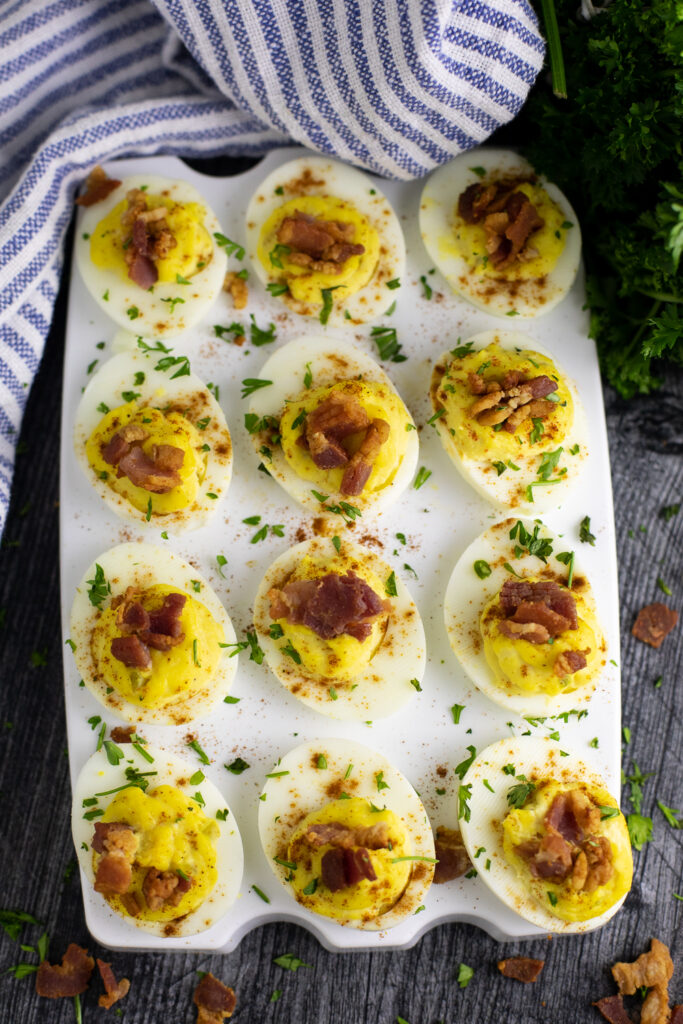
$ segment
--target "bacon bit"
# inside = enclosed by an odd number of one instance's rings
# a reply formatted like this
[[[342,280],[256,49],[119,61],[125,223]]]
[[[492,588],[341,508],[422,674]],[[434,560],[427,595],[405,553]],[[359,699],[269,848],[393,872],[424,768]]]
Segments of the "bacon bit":
[[[543,625],[535,623],[518,623],[512,620],[501,620],[498,625],[499,632],[512,639],[524,639],[531,643],[538,644],[547,643],[550,638],[548,631]]]
[[[541,960],[520,956],[505,959],[498,962],[498,968],[505,977],[514,979],[524,983],[534,983],[538,978],[544,966],[545,961]]]
[[[368,850],[360,848],[353,849],[334,847],[325,853],[321,859],[321,878],[324,885],[333,892],[355,885],[363,879],[374,881],[377,877],[371,862]]]
[[[669,1024],[683,1024],[683,1004],[680,1004],[673,1007],[672,1010],[670,1019]]]
[[[483,226],[486,233],[486,248],[492,264],[498,269],[503,269],[515,262],[522,262],[539,254],[527,244],[532,234],[543,226],[545,222],[524,192],[517,191],[518,186],[533,179],[520,178],[505,180],[486,185],[476,183],[468,187],[460,196],[458,202],[458,214],[468,224],[480,223],[483,219]]]
[[[139,915],[143,908],[142,904],[138,895],[135,891],[129,893],[121,894],[121,902],[130,916],[135,917]]]
[[[307,268],[314,272],[337,274],[341,273],[346,262],[352,255],[362,255],[365,251],[365,246],[351,242],[355,229],[352,223],[320,220],[297,210],[293,217],[285,217],[277,231],[277,239],[280,244],[288,246],[291,250],[287,257],[290,263]]]
[[[111,729],[110,736],[113,741],[118,744],[132,743],[132,737],[136,732],[135,726],[131,726],[125,727],[121,726],[117,726]]]
[[[357,496],[361,494],[370,476],[382,445],[387,441],[390,433],[390,425],[384,420],[375,417],[371,422],[360,446],[352,457],[343,475],[339,491],[346,496]]]
[[[118,983],[109,963],[103,961],[98,958],[96,961],[101,977],[105,987],[106,993],[99,996],[98,1002],[98,1006],[108,1009],[110,1008],[127,994],[130,988],[130,981],[124,977]]]
[[[370,419],[359,401],[353,395],[337,390],[331,392],[307,417],[303,437],[315,464],[318,468],[325,469],[346,465],[349,460],[348,454],[340,443],[345,438],[368,428],[370,424]]]
[[[121,458],[118,465],[120,474],[127,476],[134,485],[152,493],[167,493],[182,483],[178,470],[182,466],[184,459],[184,450],[165,445],[153,446],[152,451],[149,455],[145,453],[141,446],[135,445]],[[174,464],[173,468],[168,468],[170,458],[168,449],[179,453],[173,460]],[[160,449],[166,450],[160,453]]]
[[[193,1001],[198,1008],[197,1024],[223,1024],[224,1018],[232,1016],[236,1003],[236,997],[233,989],[225,985],[210,972],[202,977],[194,992]]]
[[[114,657],[128,667],[143,670],[151,668],[152,663],[149,648],[166,651],[180,644],[186,638],[181,626],[180,617],[187,599],[186,595],[175,592],[165,595],[163,604],[158,610],[148,613],[137,599],[140,594],[139,589],[128,587],[123,597],[119,596],[112,601],[112,606],[117,608],[116,625],[126,634],[121,637],[115,637],[111,642],[111,652]]]
[[[460,831],[440,827],[436,829],[435,844],[435,856],[437,860],[433,880],[435,884],[442,884],[461,876],[472,866],[463,843]]]
[[[645,607],[639,612],[632,629],[633,636],[655,648],[659,648],[666,637],[677,624],[679,617],[678,612],[659,602],[655,602]]]
[[[86,180],[84,193],[75,199],[75,204],[84,207],[89,207],[103,200],[115,189],[121,184],[120,180],[109,178],[102,166],[96,165],[89,174]]]
[[[468,387],[471,393],[475,395],[482,395],[486,393],[487,389],[486,383],[482,375],[475,372],[469,372],[467,377],[468,383]]]
[[[111,642],[111,655],[128,668],[133,668],[143,671],[149,670],[152,665],[151,656],[148,648],[135,633],[131,635],[113,638]]]
[[[121,217],[122,228],[131,231],[127,237],[124,255],[128,268],[128,277],[145,290],[158,281],[158,271],[155,261],[166,257],[177,245],[177,240],[169,229],[166,221],[167,209],[163,204],[152,209],[147,209],[147,196],[141,189],[133,189],[128,192],[126,197],[128,204]]]
[[[471,392],[480,396],[470,407],[468,414],[484,426],[494,426],[503,422],[505,431],[512,434],[530,417],[544,419],[554,411],[555,403],[545,401],[547,395],[557,390],[557,383],[544,374],[527,380],[517,371],[508,371],[501,382],[491,379],[482,382],[481,375],[474,373],[468,374],[468,387]]]
[[[579,627],[575,599],[571,593],[554,582],[529,583],[525,581],[508,581],[504,583],[499,596],[499,607],[504,617],[498,624],[498,629],[503,635],[514,639],[521,638],[536,644],[546,643],[550,637],[557,637],[569,630],[575,630]],[[572,657],[567,661],[577,663],[581,660]],[[581,652],[566,652],[574,655]]]
[[[578,629],[578,620],[576,610],[576,602],[571,592],[554,582],[542,582],[530,583],[526,581],[507,580],[501,589],[499,597],[499,602],[503,615],[507,617],[513,614],[522,602],[540,602],[571,621],[570,629]]]
[[[363,847],[371,850],[388,848],[389,843],[389,832],[388,825],[384,822],[361,828],[351,828],[341,823],[335,822],[310,826],[305,837],[309,845],[315,848],[325,845],[350,849],[354,846]]]
[[[245,280],[233,271],[226,273],[223,285],[223,290],[232,296],[234,308],[238,310],[242,310],[247,306],[248,300],[248,286]]]
[[[154,911],[159,909],[166,904],[174,907],[178,906],[183,897],[190,889],[193,883],[191,878],[185,879],[171,870],[161,872],[156,868],[152,867],[146,873],[142,887],[142,891],[149,908]]]
[[[640,956],[633,962],[617,962],[611,969],[613,977],[622,995],[633,995],[641,987],[667,986],[673,974],[674,967],[668,947],[658,939],[652,938],[650,950]]]
[[[139,843],[138,837],[131,827],[122,822],[104,823],[96,822],[93,840],[91,844],[94,851],[101,854],[97,867],[94,887],[96,891],[104,895],[120,895],[127,892],[132,880],[132,866]]]
[[[296,581],[286,584],[283,589],[272,588],[269,593],[271,617],[275,620],[283,618],[295,625],[304,624],[325,640],[347,633],[361,642],[370,635],[373,622],[382,614],[390,610],[389,603],[381,599],[370,586],[351,570],[344,575],[330,573],[317,579]]]
[[[559,883],[565,880],[569,875],[573,866],[571,845],[559,834],[551,831],[540,839],[530,840],[516,846],[516,850],[521,857],[528,862],[530,873],[537,878],[541,878]]]
[[[88,955],[88,951],[72,942],[68,947],[62,959],[61,965],[53,965],[46,961],[41,962],[36,975],[36,991],[38,995],[49,998],[73,997],[82,993],[86,990],[94,967],[94,959]]]
[[[575,650],[569,650],[560,654],[556,660],[553,668],[554,674],[560,678],[564,678],[577,672],[585,668],[587,665],[586,653]],[[586,652],[590,654],[590,649]]]
[[[605,1019],[612,1024],[633,1024],[625,1009],[620,995],[616,995],[607,997],[591,1004],[596,1007]]]
[[[580,844],[586,836],[594,832],[600,826],[601,814],[599,807],[581,790],[572,790],[557,794],[545,815],[544,822],[545,827],[558,833],[567,841],[576,845]]]

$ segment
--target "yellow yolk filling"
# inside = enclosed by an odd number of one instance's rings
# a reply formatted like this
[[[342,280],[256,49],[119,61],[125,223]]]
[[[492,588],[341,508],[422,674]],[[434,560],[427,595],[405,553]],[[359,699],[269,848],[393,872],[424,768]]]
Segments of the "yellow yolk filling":
[[[203,442],[195,426],[180,412],[171,411],[167,413],[148,407],[139,408],[134,400],[105,413],[85,444],[88,461],[99,478],[105,481],[107,486],[125,498],[139,511],[160,515],[184,509],[193,504],[206,470],[206,457],[201,450]],[[153,446],[168,445],[181,449],[184,454],[183,463],[178,472],[182,483],[165,493],[152,493],[134,484],[125,476],[117,477],[117,467],[106,462],[102,456],[102,449],[125,424],[139,424],[149,436],[142,443],[142,450],[151,457]]]
[[[385,420],[390,426],[389,436],[380,449],[362,493],[363,496],[375,494],[393,482],[406,453],[407,426],[411,421],[403,403],[393,390],[383,383],[349,379],[330,386],[305,391],[295,400],[287,404],[280,421],[281,446],[286,461],[299,478],[310,481],[314,488],[326,494],[339,492],[345,467],[323,470],[316,466],[307,449],[298,443],[299,436],[305,435],[306,425],[301,412],[311,413],[332,391],[341,391],[354,397],[365,410],[370,420],[377,418]],[[365,435],[363,431],[342,440],[343,445],[351,455],[358,449]],[[349,497],[348,502],[353,505],[355,498]]]
[[[297,866],[291,869],[291,884],[297,900],[310,910],[332,919],[355,920],[372,919],[390,910],[400,898],[410,878],[412,867],[411,860],[395,861],[400,857],[410,856],[412,849],[408,836],[399,818],[390,810],[373,810],[369,802],[361,798],[354,797],[347,799],[337,799],[308,815],[297,827],[289,843],[287,860]],[[332,848],[329,844],[316,848],[310,846],[304,837],[307,830],[312,824],[340,823],[351,828],[364,828],[384,822],[388,825],[391,849],[368,850],[369,856],[377,878],[374,882],[364,879],[353,885],[332,893],[323,883],[321,861],[325,853]]]
[[[565,246],[566,235],[571,226],[558,206],[552,201],[543,187],[538,184],[522,183],[516,190],[526,195],[544,221],[544,226],[532,233],[527,244],[529,248],[537,251],[538,255],[528,260],[518,261],[498,270],[488,257],[486,246],[486,232],[482,222],[475,224],[467,224],[458,216],[456,204],[453,226],[453,239],[445,243],[449,250],[453,248],[479,274],[489,277],[502,277],[516,279],[535,279],[544,277],[553,270]]]
[[[325,640],[305,625],[295,625],[284,619],[276,620],[284,634],[278,644],[282,649],[289,641],[301,658],[301,668],[309,674],[333,679],[337,682],[347,682],[358,676],[369,664],[384,636],[388,615],[381,615],[372,623],[370,635],[362,642],[347,634]],[[341,554],[330,561],[315,560],[306,555],[286,582],[319,578],[333,572],[343,576],[351,570],[363,580],[383,599],[385,592],[385,584],[368,566]]]
[[[501,617],[497,613],[499,597],[497,593],[485,606],[479,622],[486,660],[494,676],[496,684],[504,691],[525,694],[541,693],[552,696],[562,693],[571,693],[590,683],[600,671],[601,663],[598,647],[599,628],[595,614],[582,594],[571,591],[576,603],[578,628],[566,631],[554,639],[553,643],[534,644],[524,639],[513,639],[502,634],[497,627]],[[583,651],[586,656],[587,666],[570,675],[561,678],[554,673],[555,662],[561,653],[572,650]],[[537,578],[530,577],[525,582],[538,582]]]
[[[549,913],[565,921],[585,921],[603,914],[630,890],[632,878],[632,855],[627,826],[622,814],[601,820],[597,835],[606,837],[611,843],[613,873],[611,878],[592,892],[574,891],[569,879],[559,883],[532,876],[527,863],[516,851],[514,847],[545,833],[543,822],[556,794],[578,788],[582,789],[602,808],[618,807],[607,790],[579,785],[562,784],[554,780],[548,780],[538,785],[531,799],[523,808],[511,810],[502,821],[504,855],[536,901]]]
[[[339,287],[339,292],[333,293],[335,301],[339,295],[343,299],[354,294],[366,285],[374,273],[379,257],[379,236],[366,217],[349,202],[335,197],[323,196],[301,196],[284,203],[273,212],[263,225],[258,245],[258,257],[270,279],[286,282],[292,297],[301,302],[322,305],[324,301],[322,290]],[[319,220],[354,224],[352,243],[364,245],[365,253],[350,256],[342,265],[340,273],[324,273],[299,266],[287,259],[287,250],[278,244],[277,234],[284,218],[295,216],[296,211],[312,216]]]
[[[160,651],[150,648],[151,669],[144,671],[126,666],[111,654],[111,640],[124,634],[116,624],[117,610],[110,606],[101,613],[93,630],[91,645],[97,676],[126,701],[147,708],[159,708],[172,701],[196,693],[207,686],[218,668],[222,655],[222,649],[219,645],[226,641],[223,627],[200,601],[188,595],[180,617],[181,629],[185,636],[181,642],[167,651]],[[158,583],[143,591],[137,599],[149,613],[162,607],[165,595],[179,592],[177,588]]]
[[[179,293],[182,298],[182,286],[177,280],[178,276],[188,279],[206,266],[212,258],[213,242],[204,225],[206,209],[197,202],[179,203],[163,195],[147,195],[147,209],[153,209],[163,206],[168,210],[165,216],[166,225],[177,242],[167,256],[154,261],[158,272],[158,283],[179,283]],[[129,206],[127,200],[121,200],[97,225],[90,239],[90,257],[95,266],[117,273],[119,277],[130,281],[125,256],[126,246],[131,234],[130,228],[122,226],[121,218]]]
[[[524,455],[542,454],[561,445],[573,422],[574,411],[571,393],[552,360],[536,352],[503,348],[496,341],[486,348],[466,354],[448,365],[438,389],[438,403],[446,410],[441,422],[452,438],[462,456],[475,460],[503,461],[515,463],[515,458]],[[527,379],[546,375],[557,383],[557,390],[553,394],[554,409],[541,421],[542,433],[534,432],[537,425],[531,419],[525,420],[514,433],[481,424],[469,411],[479,397],[471,392],[468,385],[468,373],[477,373],[485,382],[492,381],[500,382],[508,370],[518,370]],[[507,472],[514,475],[515,470],[507,465]]]
[[[168,785],[162,785],[145,793],[138,787],[130,787],[116,794],[99,820],[103,822],[124,822],[137,832],[139,843],[133,868],[133,880],[128,892],[137,894],[141,909],[137,919],[151,921],[167,921],[179,918],[197,909],[204,901],[217,882],[215,839],[220,835],[217,824],[206,816],[197,802],[179,789]],[[148,869],[153,867],[160,871],[180,871],[192,880],[192,885],[176,906],[165,905],[156,910],[149,909],[142,893],[142,886]],[[106,897],[113,909],[127,917],[128,912],[118,895]],[[100,855],[94,852],[93,859],[95,872]]]

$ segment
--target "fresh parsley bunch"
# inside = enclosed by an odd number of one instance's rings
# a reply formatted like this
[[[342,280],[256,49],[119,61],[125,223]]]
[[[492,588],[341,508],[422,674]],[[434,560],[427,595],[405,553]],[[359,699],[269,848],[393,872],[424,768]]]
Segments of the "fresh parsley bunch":
[[[587,21],[580,17],[575,0],[537,0],[544,13],[555,89],[562,92],[565,76],[557,74],[558,52],[551,7],[555,9],[566,78],[566,99],[554,96],[549,76],[542,75],[509,133],[537,170],[559,185],[575,206],[582,228],[592,335],[595,340],[606,379],[625,397],[650,391],[660,384],[653,361],[664,358],[683,364],[683,147],[683,14],[679,0],[613,0]]]

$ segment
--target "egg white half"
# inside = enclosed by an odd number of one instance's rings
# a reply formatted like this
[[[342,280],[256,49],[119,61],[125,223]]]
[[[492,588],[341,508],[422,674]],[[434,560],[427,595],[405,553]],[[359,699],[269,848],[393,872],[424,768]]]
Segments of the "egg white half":
[[[79,672],[87,687],[106,708],[130,723],[147,722],[165,725],[181,725],[208,714],[230,691],[237,669],[237,656],[230,657],[230,648],[224,648],[217,671],[205,687],[190,695],[182,695],[157,709],[145,708],[131,704],[114,691],[108,694],[106,681],[98,679],[91,648],[92,631],[98,619],[98,609],[90,602],[88,580],[94,579],[98,564],[112,590],[102,602],[101,609],[108,607],[112,598],[124,594],[129,586],[145,589],[155,584],[166,584],[202,603],[223,628],[227,645],[236,643],[236,636],[230,618],[211,586],[198,571],[167,548],[140,543],[128,543],[119,545],[101,554],[86,570],[76,592],[70,617],[70,639],[75,646],[74,657]],[[199,584],[199,592],[195,589],[193,582]]]
[[[231,438],[222,409],[201,379],[192,373],[172,378],[182,367],[180,363],[163,370],[154,369],[166,357],[163,352],[143,353],[140,349],[116,354],[96,372],[85,389],[76,411],[74,427],[74,444],[77,460],[97,493],[118,516],[139,526],[161,527],[175,533],[199,528],[215,513],[230,485],[233,458]],[[133,391],[139,395],[138,404],[160,407],[170,403],[192,410],[195,423],[208,417],[209,423],[199,432],[202,440],[210,449],[206,454],[206,471],[194,502],[186,508],[163,514],[153,512],[148,523],[146,513],[136,508],[123,496],[110,488],[95,472],[86,455],[86,442],[104,416],[99,407],[103,404],[112,410],[124,404],[123,391]],[[145,374],[142,384],[134,383],[137,372]],[[179,358],[174,352],[170,358]]]
[[[506,795],[515,782],[515,777],[502,771],[505,765],[513,764],[517,774],[532,778],[551,778],[564,783],[584,783],[591,787],[609,789],[600,775],[573,751],[563,751],[549,739],[531,736],[501,740],[485,748],[475,760],[462,781],[462,786],[472,786],[468,802],[470,817],[461,816],[459,826],[468,854],[477,868],[479,877],[495,895],[514,911],[543,930],[559,933],[583,933],[597,929],[610,920],[623,904],[625,896],[603,914],[586,921],[566,922],[548,912],[531,895],[504,854],[502,821],[510,809]],[[619,816],[606,824],[608,833],[614,828],[626,828]],[[486,850],[477,858],[476,853],[482,846]]]
[[[259,803],[258,820],[259,832],[264,853],[274,873],[291,895],[292,889],[286,881],[288,870],[274,861],[275,857],[286,860],[286,850],[293,831],[302,818],[338,797],[338,792],[346,792],[349,796],[364,798],[378,806],[392,810],[402,822],[412,845],[412,856],[429,860],[416,862],[408,884],[401,897],[391,910],[369,921],[350,920],[337,923],[367,930],[383,930],[393,927],[421,905],[432,881],[434,869],[434,845],[432,832],[426,812],[418,795],[406,778],[380,753],[356,742],[337,737],[310,741],[295,748],[279,759],[266,783]],[[378,791],[376,775],[381,772],[386,787]],[[314,766],[322,754],[327,766],[324,770]]]
[[[480,617],[485,606],[501,589],[505,582],[516,578],[505,567],[506,561],[519,576],[528,577],[543,574],[544,579],[554,579],[562,585],[567,586],[568,566],[557,560],[556,555],[573,547],[569,539],[561,539],[540,523],[539,537],[551,539],[553,551],[544,564],[537,556],[525,553],[519,558],[515,558],[515,542],[508,535],[518,519],[508,518],[489,527],[465,550],[456,564],[448,584],[444,601],[445,624],[450,644],[464,670],[476,687],[497,704],[521,715],[537,716],[558,713],[587,706],[597,684],[597,677],[574,691],[553,696],[541,693],[527,695],[502,689],[496,682],[485,656],[480,629]],[[581,590],[581,596],[595,613],[595,604],[590,585],[587,581]],[[488,577],[480,579],[474,569],[474,562],[485,561],[492,571]],[[605,637],[598,632],[599,660],[604,667],[607,660]],[[580,562],[574,557],[574,579],[586,581]],[[537,523],[528,519],[522,519],[523,527],[531,534]]]
[[[386,717],[403,708],[418,692],[410,679],[421,681],[425,668],[426,654],[424,630],[418,610],[400,577],[395,573],[397,596],[390,598],[392,606],[384,636],[378,649],[365,669],[349,683],[338,683],[332,678],[320,679],[307,674],[304,667],[295,663],[282,649],[285,641],[271,639],[269,628],[272,621],[268,593],[272,587],[281,588],[305,555],[335,557],[337,553],[331,539],[317,537],[299,544],[285,552],[268,568],[259,587],[254,604],[254,625],[268,665],[283,685],[298,699],[315,710],[335,719],[365,721]],[[340,553],[364,563],[384,582],[388,579],[393,569],[373,552],[341,539]],[[337,697],[330,694],[331,687]]]
[[[103,921],[128,926],[133,934],[137,928],[167,938],[194,935],[210,928],[226,915],[237,898],[243,875],[243,847],[236,821],[225,800],[215,785],[207,777],[198,785],[190,785],[189,779],[198,769],[155,746],[145,745],[144,750],[153,761],[149,762],[130,744],[123,744],[124,757],[117,766],[110,764],[104,747],[91,756],[81,771],[74,787],[72,809],[72,835],[81,870],[85,877],[84,894]],[[94,833],[94,821],[85,819],[84,814],[96,807],[105,810],[114,795],[100,797],[95,805],[82,803],[96,795],[126,784],[125,770],[131,766],[141,773],[154,772],[158,774],[149,777],[148,792],[160,785],[169,785],[180,789],[190,797],[199,791],[204,799],[203,812],[216,823],[220,835],[214,840],[218,878],[216,884],[200,907],[174,922],[145,921],[117,914],[93,887],[95,879],[91,844]],[[228,811],[225,821],[216,818],[216,811]]]
[[[304,379],[307,372],[311,373],[314,388],[328,386],[340,381],[361,377],[364,381],[382,383],[400,398],[391,380],[377,363],[360,349],[347,343],[317,335],[306,335],[293,340],[272,354],[258,374],[258,379],[272,382],[253,393],[249,411],[261,418],[271,416],[279,420],[288,402],[296,399],[306,390]],[[405,431],[403,458],[392,480],[380,491],[368,495],[346,496],[333,492],[329,494],[329,504],[345,500],[365,513],[377,513],[393,504],[408,487],[415,473],[419,452],[418,434],[416,428]],[[286,460],[280,446],[272,447],[272,459],[266,459],[259,451],[264,439],[254,433],[251,441],[270,473],[292,497],[308,509],[324,515],[321,503],[312,492],[317,488],[314,482],[300,478]],[[407,420],[414,427],[412,416],[403,403]]]
[[[430,257],[455,292],[477,307],[495,316],[509,316],[513,314],[529,318],[548,312],[563,299],[573,284],[580,263],[581,237],[577,216],[566,197],[556,186],[540,177],[539,183],[572,226],[567,232],[565,245],[552,271],[541,279],[518,280],[505,278],[503,270],[496,277],[475,272],[457,252],[453,243],[455,221],[459,196],[471,185],[482,181],[482,177],[473,168],[498,178],[534,175],[533,168],[519,155],[507,150],[480,148],[461,155],[434,171],[427,180],[421,197],[419,221],[422,239]]]
[[[542,453],[521,445],[514,459],[518,470],[508,469],[499,476],[491,460],[476,459],[462,455],[442,416],[434,424],[447,453],[463,477],[478,493],[502,509],[510,509],[530,514],[538,514],[563,504],[578,481],[590,451],[588,426],[584,410],[575,385],[558,363],[554,356],[528,336],[518,332],[508,331],[483,331],[457,344],[459,348],[471,343],[473,353],[497,341],[501,348],[507,350],[521,349],[537,353],[553,361],[563,382],[571,393],[574,406],[573,422],[561,444],[563,453],[551,478],[558,477],[558,470],[566,470],[560,483],[544,485],[535,483]],[[430,384],[430,400],[435,413],[444,407],[437,396],[445,368],[455,359],[451,351],[445,351],[435,363]],[[533,502],[529,501],[526,492],[527,486],[533,483]],[[578,444],[578,451],[572,455],[570,449],[575,449]],[[471,401],[477,400],[473,394]]]
[[[405,272],[405,243],[399,221],[389,202],[377,185],[377,180],[354,168],[324,157],[304,156],[287,163],[271,172],[251,198],[246,212],[246,237],[247,249],[255,274],[264,285],[272,281],[258,256],[258,245],[263,225],[275,210],[288,200],[298,195],[332,196],[347,201],[364,215],[377,232],[380,242],[380,257],[374,272],[366,285],[355,293],[344,298],[344,288],[332,293],[333,306],[327,322],[331,326],[345,326],[374,320],[389,308],[396,297],[395,292],[387,288],[387,282],[401,277]],[[298,302],[285,294],[280,299],[297,313],[316,317],[320,315],[321,307]]]
[[[188,183],[151,174],[129,176],[104,200],[80,210],[75,245],[77,264],[87,288],[102,310],[119,325],[146,337],[172,337],[195,325],[208,310],[222,289],[227,267],[227,257],[214,238],[214,234],[220,232],[220,225],[215,215],[196,188]],[[150,194],[163,195],[179,203],[200,203],[206,210],[204,226],[212,241],[212,255],[208,265],[194,274],[187,285],[172,282],[155,284],[152,291],[146,290],[131,280],[120,277],[115,271],[96,267],[90,258],[90,239],[98,223],[119,203],[126,198],[127,191],[144,186]],[[171,304],[170,299],[182,299],[183,303]]]

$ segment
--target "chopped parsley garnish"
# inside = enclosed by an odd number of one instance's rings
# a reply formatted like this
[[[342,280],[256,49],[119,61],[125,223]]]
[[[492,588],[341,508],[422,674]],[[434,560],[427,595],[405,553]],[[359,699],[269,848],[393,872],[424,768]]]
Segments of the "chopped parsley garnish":
[[[289,291],[288,285],[283,282],[270,282],[266,287],[268,292],[273,296],[277,297],[286,293]]]
[[[574,567],[575,553],[573,552],[564,552],[558,553],[556,557],[559,562],[568,566],[567,588],[571,588],[572,587],[574,572]]]
[[[281,257],[289,255],[291,249],[289,246],[277,243],[269,254],[269,259],[272,266],[282,270],[283,268]]]
[[[528,781],[525,775],[516,776],[518,783],[509,789],[507,795],[508,804],[512,807],[521,809],[536,789],[536,784]]]
[[[468,355],[472,351],[473,347],[473,342],[469,342],[463,345],[457,346],[454,349],[450,350],[452,355],[456,358],[461,359]]]
[[[552,541],[548,538],[539,537],[540,524],[536,523],[532,534],[525,528],[521,520],[517,520],[509,534],[510,539],[515,541],[515,557],[520,558],[525,550],[531,555],[536,556],[545,563],[552,552]]]
[[[317,768],[322,770],[327,769],[328,765],[327,761],[324,754],[320,754],[317,759]]]
[[[460,962],[458,972],[457,981],[460,988],[466,988],[474,974],[474,968]]]
[[[313,376],[311,368],[311,363],[310,361],[305,364],[304,385],[305,389],[310,389],[313,381]]]
[[[227,559],[224,555],[220,554],[216,556],[216,560],[218,568],[219,575],[223,578],[225,578],[224,573],[223,575],[222,569],[227,563]]]
[[[122,397],[124,401],[128,403],[137,401],[137,399],[141,397],[140,393],[130,390],[126,390],[121,392]]]
[[[423,287],[423,295],[426,300],[430,300],[432,296],[433,291],[426,278],[426,275],[421,275],[420,280]]]
[[[666,522],[668,522],[679,513],[681,507],[681,503],[673,503],[675,504],[668,505],[661,508],[659,514]]]
[[[234,255],[237,260],[240,261],[244,259],[245,253],[244,247],[235,242],[220,232],[214,232],[213,235],[216,241],[225,251],[228,256]]]
[[[279,623],[270,623],[269,630],[269,634],[272,639],[281,639],[284,635],[284,631],[282,627]]]
[[[544,433],[544,426],[542,418],[532,417],[532,421],[533,427],[529,434],[529,440],[531,444],[535,444],[540,440]]]
[[[496,461],[492,463],[492,464],[496,470],[498,476],[501,476],[505,471],[507,467],[504,462],[500,461]]]
[[[683,828],[683,820],[680,820],[675,816],[683,813],[680,809],[676,809],[668,807],[659,800],[657,800],[657,805],[670,826],[676,829]]]
[[[662,592],[668,596],[672,596],[672,591],[666,583],[661,577],[657,577],[657,586]]]
[[[470,752],[470,756],[466,758],[455,767],[454,771],[457,777],[462,780],[472,764],[476,756],[476,748],[472,745],[468,745],[466,749]]]
[[[245,760],[238,756],[230,765],[224,765],[227,771],[235,775],[239,775],[249,768],[249,764]]]
[[[252,890],[259,896],[261,900],[268,904],[271,902],[268,896],[256,885],[252,885]]]
[[[332,537],[332,543],[338,553],[340,552],[341,546],[341,539],[336,535]]]
[[[330,698],[335,701],[338,699],[337,691],[334,687],[330,687],[328,691]]]
[[[452,715],[454,724],[459,724],[461,715],[466,706],[458,704],[454,704],[451,708]]]
[[[97,411],[103,414],[107,414],[110,410],[110,407],[103,402],[101,402],[97,407]]]
[[[333,308],[333,301],[332,292],[341,287],[346,287],[343,285],[339,285],[321,289],[322,303],[322,307],[319,316],[319,321],[322,325],[326,325]]]
[[[242,381],[242,388],[241,397],[244,398],[248,397],[256,391],[262,388],[272,385],[274,381],[254,378],[247,378]]]
[[[401,353],[402,346],[398,341],[397,331],[396,328],[387,326],[379,326],[371,328],[371,337],[377,345],[380,358],[398,363],[406,361],[407,357]]]
[[[552,906],[556,906],[558,901],[557,895],[552,891],[548,889],[547,896],[549,901]]]
[[[423,465],[419,470],[412,487],[416,490],[420,489],[432,474],[431,470],[426,469]]]
[[[585,516],[581,521],[579,527],[579,538],[582,543],[587,543],[594,547],[596,538],[590,529],[591,521],[589,516]]]
[[[472,785],[464,785],[460,784],[458,791],[458,819],[463,818],[466,822],[470,821],[471,813],[469,805],[469,801],[471,797]]]
[[[172,315],[174,311],[177,304],[184,304],[185,300],[180,297],[171,297],[167,298],[161,298],[160,301],[166,303],[170,305],[170,314]]]
[[[235,648],[228,657],[232,657],[249,647],[250,653],[249,658],[257,664],[262,664],[264,657],[264,653],[258,643],[256,632],[247,630],[246,635],[246,640],[231,644],[223,645],[228,648]]]
[[[393,597],[397,597],[397,586],[396,581],[395,572],[392,571],[390,575],[387,579],[385,583],[385,592],[388,596]]]
[[[295,971],[302,967],[310,968],[312,966],[304,962],[291,953],[286,953],[274,959],[272,962],[286,970]],[[296,864],[292,865],[288,862],[281,861],[277,858],[275,858],[276,861],[293,870],[296,868]]]
[[[638,813],[631,813],[626,816],[626,822],[629,834],[631,845],[638,851],[642,850],[643,845],[652,839],[653,831],[653,824],[651,818],[643,816]]]
[[[383,775],[383,771],[379,771],[381,772],[376,773],[375,778],[376,785],[378,792],[381,792],[382,790],[390,788],[388,784],[384,780]]]
[[[124,753],[118,745],[112,740],[104,740],[103,744],[108,761],[112,766],[117,766],[124,756]]]
[[[206,754],[197,740],[192,740],[187,742],[187,746],[193,750],[198,756],[200,761],[200,762],[207,765],[210,764],[210,758]]]
[[[226,335],[231,335],[233,336],[232,340],[234,341],[238,338],[243,338],[245,334],[245,330],[244,325],[236,321],[227,326],[215,325],[213,327],[215,336],[224,339]]]
[[[253,312],[250,316],[251,323],[250,328],[250,336],[251,342],[254,346],[258,347],[275,342],[276,330],[275,324],[271,322],[266,329],[260,328],[256,323]]]
[[[490,576],[492,572],[491,568],[488,562],[482,559],[474,561],[473,568],[475,573],[480,579],[484,579]]]
[[[137,319],[140,315],[139,309],[135,306],[130,306],[126,311],[127,315],[129,319],[133,320]]]
[[[290,640],[288,640],[286,644],[282,647],[280,649],[283,653],[289,657],[297,664],[301,664],[302,662],[301,656]]]
[[[176,371],[171,376],[171,380],[190,375],[191,371],[189,357],[182,355],[175,357],[168,355],[162,357],[156,364],[154,369],[161,372],[166,372],[172,368],[177,367]]]
[[[85,581],[89,587],[88,596],[91,604],[99,609],[103,600],[111,593],[111,587],[109,583],[105,578],[104,571],[100,565],[96,562],[95,567],[95,574],[93,579]]]

